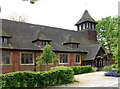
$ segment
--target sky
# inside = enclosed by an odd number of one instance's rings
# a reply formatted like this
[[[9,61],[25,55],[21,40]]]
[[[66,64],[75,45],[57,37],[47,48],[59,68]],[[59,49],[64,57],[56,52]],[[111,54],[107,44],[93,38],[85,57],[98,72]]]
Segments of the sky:
[[[27,23],[37,24],[54,27],[62,28],[72,30],[77,30],[77,28],[75,25],[77,22],[82,16],[85,10],[87,9],[90,14],[96,21],[99,20],[100,20],[105,17],[112,16],[117,16],[118,14],[118,3],[120,0],[40,0],[38,1],[34,4],[30,4],[29,1],[17,0],[0,0],[0,5],[1,9],[0,18],[9,19],[10,19],[11,16],[15,16],[13,17],[20,16],[25,17],[27,21]]]

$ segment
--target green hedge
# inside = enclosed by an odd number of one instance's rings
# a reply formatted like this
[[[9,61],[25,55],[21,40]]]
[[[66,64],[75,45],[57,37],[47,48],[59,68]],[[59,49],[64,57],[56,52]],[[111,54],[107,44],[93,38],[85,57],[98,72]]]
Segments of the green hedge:
[[[85,73],[93,72],[92,67],[93,66],[88,65],[86,66],[71,66],[72,70],[73,68],[74,74],[75,75]]]
[[[52,70],[48,71],[40,72],[24,71],[21,71],[15,72],[4,74],[2,76],[2,87],[43,87],[55,85],[65,84],[73,82],[73,73],[74,73],[72,69],[68,67],[63,67],[63,66],[61,67],[54,67],[50,69]]]

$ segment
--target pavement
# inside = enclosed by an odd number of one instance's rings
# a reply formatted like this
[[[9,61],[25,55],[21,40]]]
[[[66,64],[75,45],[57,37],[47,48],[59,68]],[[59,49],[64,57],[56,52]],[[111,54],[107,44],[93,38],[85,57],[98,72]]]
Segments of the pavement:
[[[107,72],[101,71],[97,72],[89,73],[84,74],[74,75],[74,79],[80,82],[76,82],[69,84],[65,85],[55,86],[56,87],[118,87],[116,88],[120,87],[119,84],[120,86],[120,78],[116,77],[111,77],[105,76],[103,75]]]

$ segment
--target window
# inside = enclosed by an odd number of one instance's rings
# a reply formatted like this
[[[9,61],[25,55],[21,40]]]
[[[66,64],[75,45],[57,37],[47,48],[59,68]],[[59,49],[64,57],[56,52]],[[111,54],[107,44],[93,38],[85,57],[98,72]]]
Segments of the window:
[[[89,23],[89,29],[91,29],[91,23]]]
[[[76,55],[76,63],[80,63],[80,55]]]
[[[94,29],[92,27],[92,22],[90,27],[92,28],[90,29]]]
[[[92,24],[92,29],[94,29],[94,24]]]
[[[33,54],[22,53],[21,56],[21,64],[33,64]]]
[[[81,30],[81,25],[79,25],[79,30]]]
[[[81,30],[83,30],[83,24],[81,24]]]
[[[60,55],[60,63],[68,63],[68,55]]]
[[[94,29],[96,29],[96,25],[94,23]]]
[[[85,24],[83,24],[83,29],[85,29]]]
[[[0,44],[4,43],[7,44],[8,44],[8,38],[6,38],[0,37]]]
[[[71,48],[78,48],[77,45],[78,44],[71,44]]]
[[[50,43],[47,41],[40,41],[40,46],[43,47],[48,44]]]
[[[86,29],[88,29],[88,23],[86,23]]]
[[[1,61],[0,59],[0,64],[10,64],[10,53],[2,53],[1,55],[0,53]]]

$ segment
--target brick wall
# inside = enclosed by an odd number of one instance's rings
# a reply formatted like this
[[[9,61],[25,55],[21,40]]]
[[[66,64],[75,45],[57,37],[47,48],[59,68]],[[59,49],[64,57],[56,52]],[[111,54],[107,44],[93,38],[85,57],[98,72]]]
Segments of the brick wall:
[[[27,70],[34,71],[34,66],[36,65],[32,64],[34,65],[24,65],[22,64],[21,66],[21,58],[20,60],[21,56],[20,58],[21,55],[19,55],[23,52],[27,53],[31,53],[35,54],[35,52],[31,51],[1,51],[3,52],[7,52],[11,53],[10,64],[11,65],[2,65],[2,73],[6,73],[18,71],[23,71]],[[53,62],[53,64],[50,64],[48,67],[48,71],[51,67],[58,66],[80,66],[81,64],[80,63],[78,64],[75,63],[75,55],[77,54],[81,54],[79,53],[60,53],[56,52],[55,55],[56,53],[56,60],[59,59],[59,55],[62,54],[68,54],[68,64],[60,64],[59,61]],[[45,65],[41,65],[38,67],[38,71],[44,71],[45,69]],[[42,55],[41,54],[41,52],[36,52],[36,56],[35,57]]]
[[[93,30],[82,30],[82,31],[89,41],[90,40],[97,41],[97,32]]]

